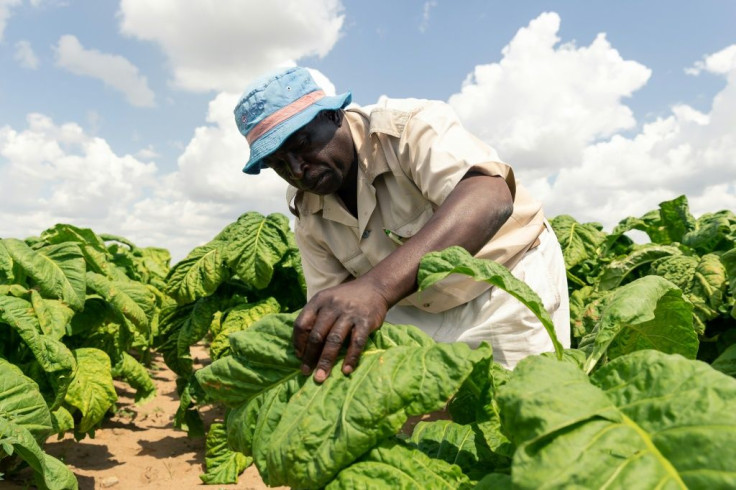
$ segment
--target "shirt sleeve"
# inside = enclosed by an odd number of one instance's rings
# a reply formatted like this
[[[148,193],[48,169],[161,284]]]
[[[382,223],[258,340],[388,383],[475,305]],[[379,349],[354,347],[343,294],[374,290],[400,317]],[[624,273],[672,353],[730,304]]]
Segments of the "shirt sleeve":
[[[405,173],[410,176],[421,191],[424,197],[439,207],[467,172],[472,169],[489,175],[504,177],[514,198],[516,187],[513,171],[510,166],[502,162],[495,150],[463,127],[453,109],[446,103],[433,101],[412,115],[407,122],[399,142],[399,160]]]
[[[327,288],[339,285],[352,276],[331,252],[328,247],[313,234],[309,232],[306,226],[301,226],[298,219],[295,228],[295,238],[300,252],[303,270],[307,287],[307,300],[311,299],[317,292]]]

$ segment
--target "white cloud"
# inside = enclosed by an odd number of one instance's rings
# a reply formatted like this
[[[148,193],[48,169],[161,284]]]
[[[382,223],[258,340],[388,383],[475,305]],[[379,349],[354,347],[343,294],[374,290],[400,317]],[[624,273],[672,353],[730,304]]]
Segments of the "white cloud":
[[[419,27],[420,32],[424,33],[429,28],[429,24],[431,9],[437,6],[437,0],[429,0],[424,3],[423,7],[422,20]]]
[[[526,170],[535,170],[535,176],[547,175],[573,163],[579,163],[584,147],[601,138],[609,137],[621,130],[633,128],[636,123],[631,110],[620,101],[647,83],[651,71],[637,62],[624,60],[606,39],[605,34],[599,34],[589,46],[578,47],[573,43],[559,44],[560,17],[555,13],[544,13],[520,30],[503,50],[501,62],[477,66],[464,82],[460,93],[451,96],[449,100],[463,120],[467,127],[498,150],[502,158]]]
[[[545,203],[546,215],[571,214],[581,221],[600,221],[609,229],[626,216],[640,216],[664,201],[685,193],[695,215],[725,209],[736,209],[736,139],[732,130],[736,125],[736,44],[708,56],[696,64],[697,70],[725,76],[729,83],[714,97],[711,110],[705,113],[683,104],[672,106],[670,115],[644,125],[631,136],[621,132],[637,127],[632,112],[620,101],[647,82],[650,71],[638,63],[623,60],[600,33],[588,48],[566,44],[556,47],[559,18],[556,14],[544,14],[519,31],[503,52],[503,59],[498,63],[477,67],[460,92],[449,99],[469,127],[498,149],[504,159],[510,162],[526,186]]]
[[[736,209],[736,140],[733,129],[736,125],[736,63],[728,70],[725,64],[712,65],[705,61],[710,71],[727,76],[728,82],[725,88],[714,97],[710,113],[704,114],[687,105],[672,106],[671,115],[645,125],[641,132],[631,137],[615,136],[609,140],[588,146],[584,151],[582,164],[562,169],[550,190],[546,200],[550,208],[559,212],[573,206],[581,219],[602,221],[609,226],[630,215],[639,216],[648,210],[656,208],[659,202],[686,194],[694,215],[726,209]],[[734,51],[736,44],[709,56],[705,59],[722,60]]]
[[[19,62],[22,67],[35,70],[39,65],[39,61],[29,41],[22,40],[15,43],[15,53],[14,58]]]
[[[147,146],[147,147],[140,150],[135,154],[136,158],[143,160],[151,160],[159,158],[161,156],[155,149],[152,144]]]
[[[99,79],[109,86],[123,93],[132,105],[142,107],[150,107],[155,105],[154,94],[148,86],[146,77],[139,74],[138,68],[122,56],[104,53],[93,49],[86,49],[74,35],[64,35],[59,39],[58,44],[54,47],[57,57],[57,65],[77,75],[86,76]]]
[[[22,0],[0,0],[0,41],[2,41],[4,37],[4,32],[7,22],[11,15],[11,11],[13,7],[19,6]]]
[[[342,7],[339,0],[222,0],[214,3],[204,2],[180,2],[173,0],[160,0],[153,2],[142,0],[121,0],[119,13],[121,33],[157,43],[170,59],[174,74],[173,84],[188,90],[199,91],[213,90],[239,93],[249,80],[274,67],[311,55],[324,56],[335,45],[343,23]]]
[[[72,123],[56,124],[49,117],[39,114],[30,114],[27,118],[28,128],[18,131],[8,126],[0,127],[0,192],[4,203],[0,213],[3,235],[24,238],[31,229],[37,233],[58,222],[80,223],[98,228],[102,231],[111,231],[111,226],[125,219],[129,206],[141,198],[155,182],[156,165],[145,164],[128,155],[120,156],[115,154],[104,140],[87,135],[79,125]]]
[[[704,60],[696,62],[694,66],[686,69],[686,73],[693,75],[698,75],[703,71],[707,71],[716,74],[728,74],[732,72],[736,69],[736,44],[710,55],[704,57]]]

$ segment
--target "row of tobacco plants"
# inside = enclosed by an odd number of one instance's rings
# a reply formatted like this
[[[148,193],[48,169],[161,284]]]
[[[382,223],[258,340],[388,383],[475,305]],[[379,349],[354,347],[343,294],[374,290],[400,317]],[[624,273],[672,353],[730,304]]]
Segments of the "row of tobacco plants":
[[[154,348],[177,375],[180,404],[174,423],[194,436],[207,435],[205,483],[233,483],[247,466],[254,463],[266,484],[308,488],[371,488],[377,480],[392,488],[536,488],[548,487],[735,488],[736,480],[736,216],[728,210],[693,218],[682,196],[641,217],[625,219],[608,234],[596,223],[580,223],[566,215],[551,220],[565,253],[571,297],[572,350],[557,344],[551,321],[536,294],[497,263],[476,260],[458,247],[427,255],[422,261],[418,281],[421,289],[452,274],[465,274],[509,292],[536,313],[555,341],[555,352],[526,358],[512,373],[494,362],[489,345],[472,350],[462,343],[438,344],[413,326],[384,324],[371,338],[357,368],[348,378],[336,372],[321,385],[302,374],[291,344],[292,324],[306,297],[298,252],[286,216],[247,213],[167,271],[156,248],[147,252],[114,240],[112,245],[92,246],[80,230],[53,241],[60,231],[45,232],[40,240],[10,241],[0,252],[0,284],[7,284],[6,302],[24,301],[24,312],[37,318],[33,337],[25,331],[3,305],[0,309],[0,333],[24,348],[0,350],[8,368],[23,384],[38,380],[39,397],[32,403],[50,422],[39,424],[4,393],[14,388],[0,384],[0,404],[0,460],[14,452],[35,468],[50,488],[65,487],[52,481],[63,471],[39,450],[45,436],[74,422],[77,435],[88,429],[71,387],[87,352],[104,352],[110,360],[106,376],[146,379],[126,349],[133,349],[140,361]],[[63,241],[77,241],[87,271],[72,282],[76,289],[76,309],[58,287],[39,286],[44,280],[18,257],[22,247],[43,256],[35,262],[64,263],[51,252]],[[55,334],[39,320],[47,302],[70,308]],[[31,348],[31,338],[59,348],[60,339],[72,353],[66,365]],[[203,340],[209,346],[212,363],[201,369],[194,367],[189,347]],[[225,407],[225,417],[205,428],[198,410],[211,403]],[[119,300],[122,292],[142,309],[149,329],[140,328]],[[420,422],[409,435],[402,430],[408,420],[446,408],[446,419]],[[83,325],[119,340],[100,342],[88,333],[73,344]],[[130,285],[154,293],[147,308]],[[634,230],[649,241],[637,244],[628,235]],[[61,265],[56,277],[71,277]],[[101,284],[116,284],[114,295]],[[135,381],[143,397],[146,383]]]
[[[77,489],[76,477],[64,464],[43,451],[43,444],[50,436],[71,431],[78,440],[94,434],[109,412],[115,411],[116,395],[113,378],[124,381],[134,389],[136,401],[142,403],[155,395],[155,387],[144,364],[150,359],[162,309],[172,300],[163,292],[170,261],[169,251],[157,248],[139,248],[122,237],[96,234],[90,230],[67,225],[57,225],[35,237],[22,240],[7,238],[0,240],[0,478],[26,465],[31,466],[38,488]]]

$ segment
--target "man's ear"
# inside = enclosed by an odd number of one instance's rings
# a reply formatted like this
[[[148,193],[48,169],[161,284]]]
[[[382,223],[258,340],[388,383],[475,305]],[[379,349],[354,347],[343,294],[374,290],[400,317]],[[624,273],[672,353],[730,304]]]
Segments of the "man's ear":
[[[338,108],[337,110],[333,110],[325,111],[325,115],[330,121],[334,123],[336,127],[341,127],[344,116],[344,112]]]

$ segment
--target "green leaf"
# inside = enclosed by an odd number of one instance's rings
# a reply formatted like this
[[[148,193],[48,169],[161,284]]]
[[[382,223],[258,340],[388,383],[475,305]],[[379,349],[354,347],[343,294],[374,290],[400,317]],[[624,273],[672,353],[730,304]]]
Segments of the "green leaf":
[[[518,363],[510,380],[499,392],[498,400],[501,407],[504,430],[518,446],[513,462],[512,477],[514,488],[550,488],[575,486],[581,488],[732,488],[736,483],[736,446],[732,443],[736,432],[736,381],[700,362],[647,349],[623,356],[602,367],[590,379],[572,363],[562,363],[544,356],[532,356]]]
[[[595,260],[598,254],[598,250],[605,239],[605,234],[592,224],[583,224],[579,223],[572,217],[568,215],[559,215],[552,219],[550,222],[561,246],[565,262],[567,269],[571,269],[585,260]]]
[[[723,303],[723,297],[727,286],[726,271],[724,265],[716,254],[708,254],[699,258],[690,256],[673,257],[659,260],[652,265],[653,272],[669,280],[682,289],[688,299],[693,305],[694,323],[697,333],[704,334],[706,329],[706,323],[719,315],[718,309]]]
[[[210,296],[212,297],[201,298],[194,304],[190,314],[184,319],[176,337],[176,354],[178,358],[178,362],[183,365],[188,366],[187,371],[191,371],[192,362],[190,350],[190,346],[196,343],[204,337],[208,333],[213,316],[221,309],[221,301],[219,297]]]
[[[85,271],[86,269],[85,262],[78,244],[72,242],[47,246],[37,250],[33,250],[22,241],[15,239],[4,239],[3,242],[12,259],[35,281],[44,297],[56,298],[61,300],[75,310],[81,310],[84,304],[86,287]]]
[[[33,470],[37,486],[42,490],[78,490],[78,484],[74,475],[61,461],[45,453],[28,430],[0,416],[0,441],[3,441],[3,445],[12,444],[13,449]]]
[[[734,245],[734,241],[730,238],[732,225],[736,223],[736,219],[731,215],[726,212],[708,213],[698,218],[696,225],[696,229],[688,232],[683,237],[683,243],[692,248],[700,254],[705,254],[720,250],[726,251],[732,249]]]
[[[433,252],[426,255],[421,259],[418,275],[418,283],[420,291],[454,273],[467,275],[478,281],[484,281],[505,291],[530,309],[538,318],[546,330],[552,341],[556,353],[561,358],[563,349],[556,335],[554,325],[539,296],[524,282],[514,277],[508,269],[494,261],[475,258],[461,247],[451,247],[439,252]]]
[[[733,377],[736,377],[736,344],[733,344],[725,350],[715,359],[711,365],[713,368],[717,370]]]
[[[459,468],[440,459],[432,459],[422,452],[418,450],[407,446],[398,441],[392,440],[383,443],[369,452],[366,456],[356,463],[340,472],[334,480],[327,485],[326,490],[366,488],[375,488],[378,481],[383,488],[412,490],[417,489],[445,489],[452,490],[474,488],[467,476],[462,473]]]
[[[75,312],[61,301],[42,298],[40,294],[34,290],[30,290],[31,302],[41,329],[43,333],[56,339],[61,339],[67,332],[67,328]]]
[[[67,391],[65,401],[69,405],[80,411],[82,417],[75,430],[79,434],[87,433],[93,430],[102,420],[107,411],[113,406],[117,399],[117,394],[114,388],[111,372],[111,363],[109,357],[103,351],[93,348],[82,348],[74,350],[74,355],[77,362],[77,369]]]
[[[277,213],[271,214],[266,217],[256,212],[249,212],[239,217],[237,221],[224,229],[214,240],[223,242],[223,257],[230,267],[242,280],[256,289],[264,289],[271,281],[275,265],[280,262],[289,249],[285,234],[289,232],[289,225],[288,220],[284,215]]]
[[[51,412],[52,423],[53,427],[53,431],[60,436],[67,431],[73,430],[74,426],[74,422],[73,417],[69,411],[61,405],[55,410]]]
[[[53,431],[51,415],[37,384],[30,378],[25,376],[19,368],[8,361],[0,357],[0,417],[28,430],[38,443],[42,443]]]
[[[513,487],[510,475],[501,473],[491,473],[480,479],[474,489],[475,490],[511,490],[515,487]]]
[[[147,335],[149,326],[148,319],[143,308],[147,303],[156,301],[152,294],[144,285],[130,281],[111,281],[102,275],[92,272],[87,272],[87,287],[101,296],[124,318],[130,322],[142,335]]]
[[[683,237],[696,228],[696,221],[690,213],[688,203],[686,196],[682,195],[672,200],[660,203],[660,214],[662,222],[670,238],[674,242],[683,242]]]
[[[616,289],[607,300],[598,324],[594,330],[581,341],[580,349],[591,351],[583,369],[589,373],[605,353],[611,359],[642,349],[656,349],[663,352],[680,354],[691,359],[695,358],[699,344],[698,337],[692,326],[692,308],[689,302],[683,298],[681,290],[666,279],[656,276],[647,276]]]
[[[414,327],[385,324],[373,334],[355,371],[348,377],[340,373],[341,361],[337,363],[331,376],[320,385],[300,373],[301,362],[294,353],[291,340],[295,314],[278,314],[265,317],[248,329],[231,335],[232,357],[222,358],[194,374],[208,397],[236,408],[249,402],[259,405],[249,413],[257,416],[243,428],[228,429],[229,434],[236,429],[247,433],[243,441],[247,444],[248,434],[253,436],[251,449],[260,472],[267,484],[318,487],[325,484],[339,471],[381,441],[397,433],[409,416],[428,413],[442,408],[471,372],[474,364],[490,356],[490,347],[486,344],[473,351],[464,343],[436,344]],[[279,397],[280,393],[288,396],[288,403]]]
[[[736,296],[736,248],[735,248],[721,255],[721,260],[725,268],[728,279],[730,294]]]
[[[252,458],[246,456],[240,453],[230,450],[227,445],[227,437],[224,424],[220,423],[213,423],[210,427],[206,440],[206,452],[205,456],[206,474],[200,475],[200,479],[206,484],[222,484],[237,483],[238,477],[252,462]]]
[[[171,296],[181,305],[193,302],[199,298],[213,294],[219,285],[230,277],[231,273],[224,262],[222,254],[222,243],[211,243],[194,249],[181,261],[170,270],[167,277],[167,284],[165,292]]]
[[[13,261],[6,248],[5,248],[3,240],[0,240],[0,284],[11,284],[15,279],[15,275],[13,269]]]
[[[47,397],[47,402],[52,409],[57,407],[63,398],[72,373],[76,367],[75,361],[71,352],[64,344],[50,336],[43,335],[39,322],[32,305],[26,300],[10,296],[0,296],[0,323],[5,323],[15,330],[32,353],[42,370],[47,373],[56,385],[56,392],[53,396]]]
[[[219,329],[210,345],[210,356],[213,361],[230,354],[229,335],[235,332],[244,330],[248,328],[258,320],[269,314],[280,312],[280,304],[272,297],[259,302],[237,305],[228,311]]]
[[[136,390],[135,397],[135,403],[139,405],[151,400],[156,397],[156,388],[146,368],[128,353],[122,352],[122,362],[116,368],[113,374],[114,377],[121,377],[132,387]]]
[[[648,244],[638,247],[628,255],[622,258],[613,261],[604,268],[597,286],[599,290],[604,291],[610,290],[620,286],[629,275],[634,271],[659,259],[666,257],[681,256],[682,252],[677,247]]]
[[[438,420],[430,422],[419,422],[415,428],[408,442],[432,458],[442,460],[460,467],[462,471],[472,479],[478,479],[495,469],[509,468],[511,460],[501,456],[495,455],[487,444],[483,433],[477,424],[462,425],[449,420]]]
[[[89,228],[81,228],[67,224],[58,224],[53,227],[41,233],[41,239],[51,244],[60,244],[70,242],[78,243],[89,270],[104,275],[110,279],[119,280],[125,278],[125,274],[112,263],[112,256],[108,251],[102,239]]]
[[[198,387],[192,373],[187,377],[179,377],[177,380],[177,391],[179,395],[180,402],[177,411],[174,416],[174,426],[179,429],[187,431],[188,437],[192,438],[204,436],[205,432],[204,423],[196,407],[196,402],[195,395]]]

